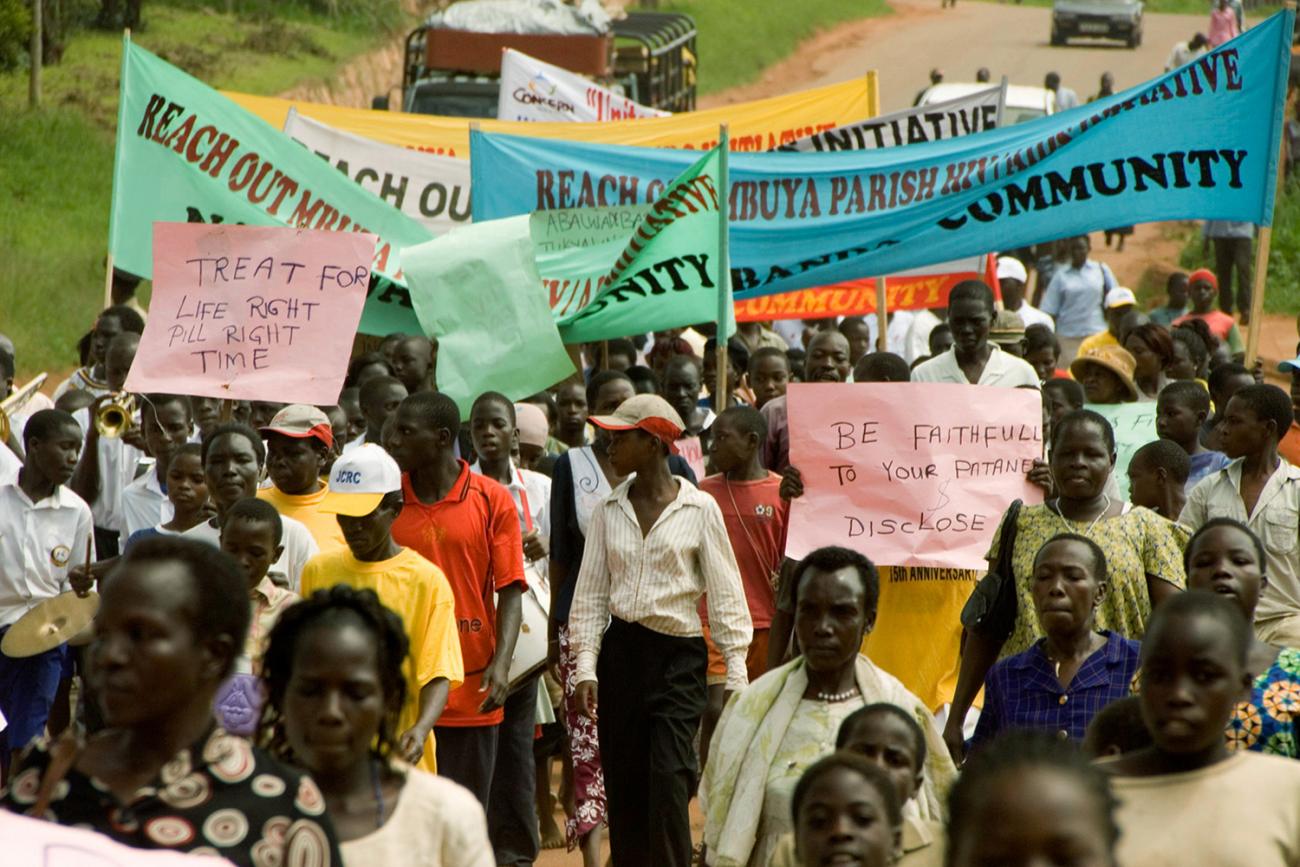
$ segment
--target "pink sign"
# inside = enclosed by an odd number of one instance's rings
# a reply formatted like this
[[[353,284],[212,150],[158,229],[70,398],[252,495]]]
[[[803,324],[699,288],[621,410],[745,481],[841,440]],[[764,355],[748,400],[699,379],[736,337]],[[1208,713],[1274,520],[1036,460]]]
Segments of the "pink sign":
[[[164,851],[146,851],[127,847],[95,832],[69,827],[0,811],[0,839],[4,840],[4,864],[8,867],[232,867],[231,862],[215,856],[203,856]]]
[[[1043,450],[1041,401],[1038,391],[953,384],[892,383],[876,384],[822,384],[792,384],[787,392],[791,463],[801,471],[806,493],[792,503],[786,555],[797,559],[822,546],[837,545],[858,550],[880,565],[978,569],[986,567],[984,556],[1004,511],[1014,499],[1041,502],[1041,492],[1026,481],[1026,473]]]
[[[131,393],[164,392],[211,397],[316,404],[336,403],[367,292],[376,237],[369,233],[320,231],[291,228],[155,222],[153,295],[146,327],[125,386]]]

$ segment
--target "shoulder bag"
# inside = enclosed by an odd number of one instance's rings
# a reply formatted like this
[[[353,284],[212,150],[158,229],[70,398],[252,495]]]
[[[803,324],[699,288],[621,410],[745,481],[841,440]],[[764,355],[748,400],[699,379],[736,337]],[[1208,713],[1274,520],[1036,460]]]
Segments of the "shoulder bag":
[[[960,621],[966,630],[994,640],[1004,640],[1011,635],[1017,616],[1017,601],[1016,584],[1012,559],[1017,532],[1018,517],[1023,504],[1023,500],[1017,499],[1010,506],[1004,516],[1001,525],[998,556],[992,568],[980,579],[963,608]]]

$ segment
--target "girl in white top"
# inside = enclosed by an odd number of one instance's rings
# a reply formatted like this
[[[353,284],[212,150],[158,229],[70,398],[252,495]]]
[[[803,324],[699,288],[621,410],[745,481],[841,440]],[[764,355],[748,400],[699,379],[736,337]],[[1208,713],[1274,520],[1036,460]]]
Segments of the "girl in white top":
[[[1223,733],[1237,703],[1251,684],[1247,661],[1252,644],[1250,627],[1239,608],[1218,592],[1190,591],[1167,600],[1157,608],[1143,642],[1140,698],[1143,717],[1154,744],[1101,765],[1113,774],[1112,785],[1119,802],[1119,863],[1125,867],[1162,867],[1197,863],[1222,867],[1277,867],[1300,864],[1300,762],[1251,752],[1230,753]]]
[[[271,632],[262,666],[267,695],[260,736],[273,753],[309,771],[325,798],[326,808],[338,837],[345,867],[400,864],[415,867],[492,867],[495,863],[483,811],[473,794],[455,783],[402,764],[393,758],[397,721],[405,696],[406,682],[401,670],[410,646],[400,617],[382,605],[373,591],[339,584],[285,610]]]

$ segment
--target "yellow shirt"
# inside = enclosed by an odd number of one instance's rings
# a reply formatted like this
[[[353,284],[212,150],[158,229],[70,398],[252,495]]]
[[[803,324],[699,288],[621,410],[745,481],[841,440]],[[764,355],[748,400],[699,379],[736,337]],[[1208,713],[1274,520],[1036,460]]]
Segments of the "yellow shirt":
[[[323,554],[347,549],[346,541],[338,524],[336,514],[320,512],[318,507],[328,493],[328,486],[322,481],[320,490],[313,494],[291,495],[283,492],[273,485],[258,490],[257,497],[270,503],[283,516],[295,519],[305,525]]]
[[[1077,357],[1082,356],[1090,350],[1106,346],[1119,346],[1119,340],[1108,330],[1106,330],[1086,337],[1080,344]]]
[[[446,678],[452,691],[465,681],[452,589],[442,571],[413,550],[404,549],[395,557],[381,562],[360,562],[346,549],[314,556],[303,569],[301,583],[303,597],[340,583],[356,588],[373,590],[383,604],[401,617],[410,641],[410,659],[404,666],[407,680],[407,696],[399,718],[398,735],[408,730],[418,719],[420,689],[437,678]],[[431,731],[418,768],[436,774],[435,740]]]
[[[961,634],[960,614],[981,572],[968,570],[908,567],[880,567],[880,595],[875,626],[863,641],[862,652],[880,667],[896,677],[933,711],[952,701],[955,690]]]

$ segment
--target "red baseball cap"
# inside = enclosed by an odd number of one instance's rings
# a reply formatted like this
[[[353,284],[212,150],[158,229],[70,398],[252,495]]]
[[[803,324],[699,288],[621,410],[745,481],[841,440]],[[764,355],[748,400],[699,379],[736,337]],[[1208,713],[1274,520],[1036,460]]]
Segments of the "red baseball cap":
[[[314,437],[320,440],[329,448],[333,447],[334,440],[332,426],[326,414],[314,406],[302,404],[292,404],[285,407],[275,414],[269,425],[260,429],[261,434],[275,433],[294,438],[305,438]]]
[[[674,455],[678,453],[675,442],[681,435],[685,427],[678,413],[660,396],[644,393],[625,400],[612,414],[590,417],[590,423],[607,430],[616,431],[640,429],[663,441]]]

